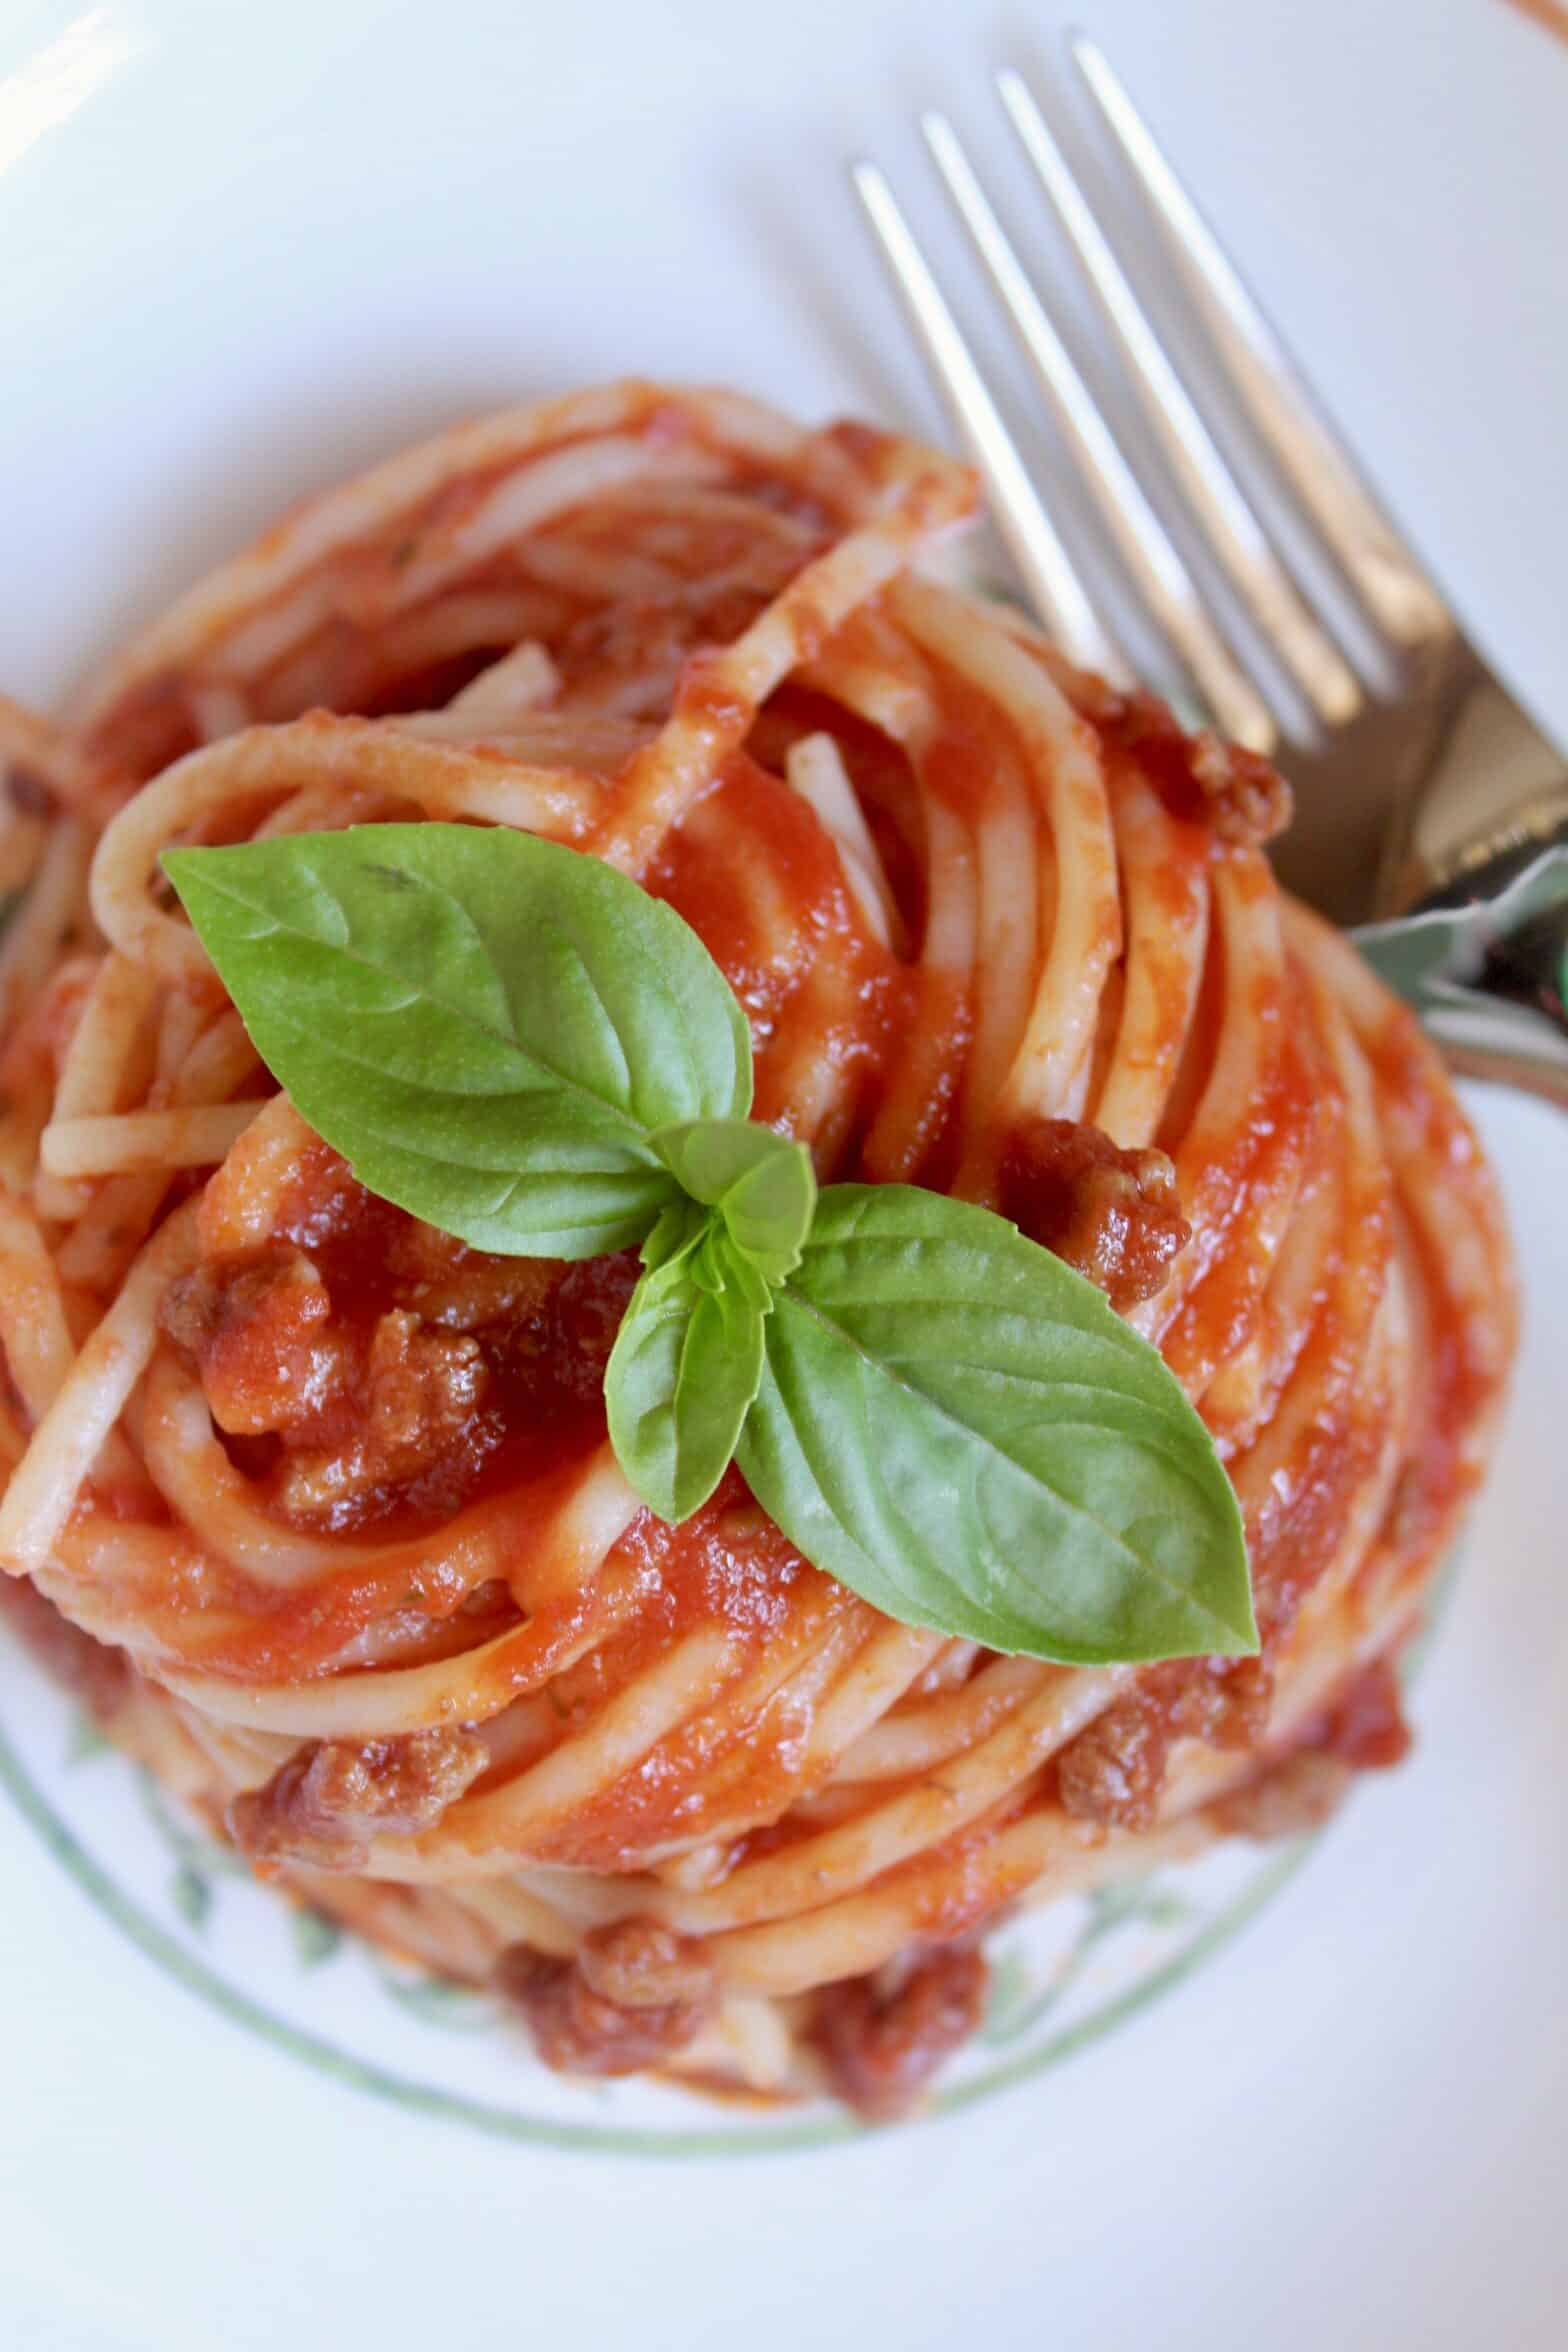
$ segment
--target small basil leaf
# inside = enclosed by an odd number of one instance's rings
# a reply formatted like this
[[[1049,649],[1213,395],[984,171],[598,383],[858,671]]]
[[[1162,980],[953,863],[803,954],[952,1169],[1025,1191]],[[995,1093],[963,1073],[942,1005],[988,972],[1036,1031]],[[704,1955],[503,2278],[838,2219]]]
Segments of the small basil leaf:
[[[700,1120],[658,1130],[652,1141],[686,1194],[719,1211],[732,1238],[772,1282],[781,1279],[797,1266],[816,1202],[815,1176],[807,1148],[761,1125],[733,1118]]]
[[[713,1213],[698,1247],[669,1259],[643,1274],[627,1308],[606,1371],[609,1434],[620,1465],[643,1501],[665,1521],[681,1522],[709,1498],[727,1467],[762,1373],[764,1326],[770,1294],[763,1278],[739,1252]]]
[[[743,1117],[751,1100],[750,1046],[742,1009],[705,948],[681,918],[599,860],[517,831],[424,821],[165,853],[164,866],[260,1053],[307,1121],[346,1158],[369,1189],[473,1245],[506,1254],[583,1258],[641,1242],[676,1190],[649,1138],[651,1129],[698,1117]]]
[[[644,1268],[652,1271],[692,1252],[705,1237],[709,1226],[709,1215],[702,1205],[684,1196],[679,1196],[665,1207],[641,1247],[640,1258]]]
[[[1128,1328],[1089,1282],[991,1212],[918,1189],[835,1185],[823,1193],[801,1263],[766,1320],[766,1368],[737,1455],[756,1497],[806,1557],[894,1617],[1012,1651],[1083,1665],[1257,1649],[1239,1507],[1203,1424],[1155,1350]]]

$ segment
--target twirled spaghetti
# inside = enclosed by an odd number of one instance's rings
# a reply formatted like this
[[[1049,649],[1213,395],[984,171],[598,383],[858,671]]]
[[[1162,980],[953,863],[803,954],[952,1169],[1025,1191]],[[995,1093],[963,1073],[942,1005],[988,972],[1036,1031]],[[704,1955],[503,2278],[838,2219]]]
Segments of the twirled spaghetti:
[[[1067,668],[1026,625],[918,568],[973,492],[950,462],[857,425],[808,434],[741,398],[627,384],[462,426],[295,513],[132,644],[62,728],[0,710],[10,785],[3,880],[23,895],[0,952],[4,1058],[0,1191],[0,1547],[15,1611],[130,1749],[291,1892],[438,1970],[508,1990],[552,2063],[792,2093],[826,2083],[871,2114],[905,2104],[978,2013],[977,1931],[1005,1906],[1092,1885],[1228,1832],[1294,1828],[1404,1744],[1390,1669],[1481,1465],[1513,1341],[1512,1275],[1492,1183],[1433,1054],[1347,946],[1276,888],[1260,845],[1284,811],[1268,769]],[[892,1623],[800,1559],[730,1471],[710,1505],[678,1529],[641,1510],[605,1442],[601,1376],[633,1270],[483,1256],[371,1198],[276,1092],[157,871],[165,847],[420,816],[529,829],[611,860],[680,910],[711,949],[751,1020],[759,1116],[810,1142],[821,1174],[946,1188],[999,1209],[1099,1280],[1198,1402],[1244,1506],[1263,1657],[1070,1671]]]

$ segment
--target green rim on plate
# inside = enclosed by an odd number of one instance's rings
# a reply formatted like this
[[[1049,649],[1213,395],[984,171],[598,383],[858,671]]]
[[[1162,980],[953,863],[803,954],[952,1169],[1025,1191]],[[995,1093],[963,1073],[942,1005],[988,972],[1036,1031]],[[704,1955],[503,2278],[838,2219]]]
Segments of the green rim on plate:
[[[866,2139],[872,2130],[846,2114],[786,2109],[745,2126],[695,2121],[689,2129],[528,2115],[430,2082],[346,2050],[322,2034],[291,2022],[233,1983],[156,1919],[99,1861],[43,1791],[0,1727],[0,1782],[30,1826],[99,1912],[165,1973],[223,2017],[331,2079],[412,2112],[468,2126],[495,2139],[560,2150],[678,2159],[799,2152]],[[1095,2042],[1178,1985],[1250,1922],[1294,1876],[1320,1839],[1321,1831],[1292,1842],[1272,1855],[1157,1962],[1109,1997],[1022,2052],[997,2060],[939,2091],[902,2129],[947,2118],[1048,2070]],[[1054,2005],[1052,1986],[1065,1984],[1112,1926],[1186,1912],[1172,1897],[1185,1881],[1180,1873],[1152,1901],[1131,1889],[1107,1889],[1054,1980],[1032,1993],[1002,2031],[983,2025],[978,2042],[1012,2040]],[[175,1821],[153,1789],[154,1815],[177,1860],[174,1901],[190,1926],[199,1927],[209,1896],[199,1884],[194,1906],[180,1902],[197,1865],[211,1860],[198,1836]],[[1402,1661],[1406,1681],[1420,1668],[1445,1607],[1458,1564],[1452,1551],[1428,1593],[1425,1622]],[[132,1768],[107,1743],[93,1736],[71,1742],[78,1759],[99,1747],[127,1772]],[[692,2097],[693,2117],[710,2111]]]
[[[326,2076],[411,2111],[462,2124],[507,2141],[564,2150],[672,2158],[767,2154],[816,2149],[871,2136],[867,2127],[846,2116],[809,2116],[751,2128],[703,2124],[687,2130],[575,2122],[520,2114],[384,2068],[286,2020],[229,1982],[155,1920],[101,1865],[38,1787],[8,1739],[0,1730],[0,1780],[22,1815],[96,1908],[148,1958],[217,2013]],[[1154,1969],[1116,1996],[1024,2054],[1000,2062],[937,2094],[912,2121],[918,2124],[958,2113],[1067,2059],[1174,1987],[1249,1922],[1295,1874],[1316,1840],[1309,1837],[1278,1853],[1238,1895]]]

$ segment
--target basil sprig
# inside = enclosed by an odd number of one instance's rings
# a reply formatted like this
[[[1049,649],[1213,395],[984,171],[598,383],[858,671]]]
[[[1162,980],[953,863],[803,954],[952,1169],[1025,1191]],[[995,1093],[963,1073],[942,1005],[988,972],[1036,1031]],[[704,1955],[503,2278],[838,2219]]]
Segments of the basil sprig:
[[[606,1370],[608,1428],[617,1457],[643,1500],[664,1519],[679,1522],[707,1501],[732,1458],[762,1377],[766,1321],[774,1299],[767,1279],[717,1219],[692,1204],[688,1232],[672,1254],[648,1264],[630,1301]]]
[[[642,1249],[644,1272],[629,1303],[606,1372],[607,1421],[616,1454],[643,1500],[666,1520],[681,1521],[708,1499],[731,1460],[763,1375],[765,1324],[780,1286],[800,1261],[818,1195],[809,1153],[770,1129],[740,1120],[711,1120],[664,1130],[654,1139],[688,1197],[664,1212]]]
[[[743,1012],[705,948],[681,918],[599,861],[513,831],[421,822],[279,838],[218,850],[171,850],[163,865],[263,1059],[309,1123],[348,1159],[368,1189],[474,1246],[504,1254],[582,1259],[638,1244],[683,1188],[654,1142],[654,1131],[702,1119],[744,1119],[751,1103],[751,1049]]]
[[[628,1479],[653,1511],[677,1521],[701,1507],[735,1458],[759,1500],[802,1553],[891,1616],[996,1647],[1078,1665],[1256,1649],[1241,1514],[1205,1427],[1162,1360],[1080,1275],[989,1210],[907,1186],[817,1188],[805,1148],[748,1119],[753,1076],[744,1014],[706,948],[675,912],[593,858],[512,830],[422,822],[167,852],[165,869],[263,1059],[309,1122],[374,1192],[478,1248],[577,1259],[640,1245],[643,1265],[605,1374],[609,1436]]]
[[[758,1499],[803,1553],[892,1616],[1009,1650],[1085,1665],[1253,1646],[1239,1505],[1200,1420],[1159,1354],[1118,1317],[1094,1285],[990,1211],[913,1187],[844,1185],[825,1191],[798,1272],[784,1288],[768,1330],[765,1371],[739,1447],[739,1464]]]

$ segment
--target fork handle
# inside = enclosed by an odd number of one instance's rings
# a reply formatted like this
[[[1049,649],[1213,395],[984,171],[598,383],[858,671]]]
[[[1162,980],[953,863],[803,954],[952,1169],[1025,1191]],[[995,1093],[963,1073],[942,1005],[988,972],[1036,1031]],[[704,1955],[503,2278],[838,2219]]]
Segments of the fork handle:
[[[1487,1081],[1526,1091],[1568,1113],[1568,1068],[1505,1050],[1455,1044],[1443,1038],[1437,1041],[1447,1067],[1456,1076]]]

